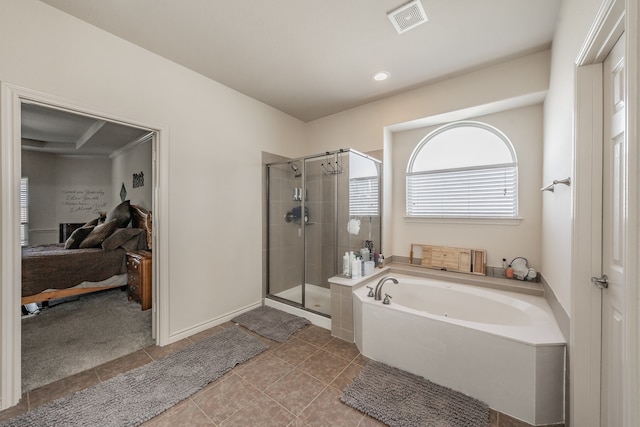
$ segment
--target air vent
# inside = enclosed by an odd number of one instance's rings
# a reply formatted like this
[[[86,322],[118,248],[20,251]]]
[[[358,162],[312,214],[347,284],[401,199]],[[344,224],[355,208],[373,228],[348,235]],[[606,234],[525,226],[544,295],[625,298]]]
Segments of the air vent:
[[[427,21],[428,19],[422,5],[420,0],[414,0],[387,14],[392,24],[398,33],[401,34]]]

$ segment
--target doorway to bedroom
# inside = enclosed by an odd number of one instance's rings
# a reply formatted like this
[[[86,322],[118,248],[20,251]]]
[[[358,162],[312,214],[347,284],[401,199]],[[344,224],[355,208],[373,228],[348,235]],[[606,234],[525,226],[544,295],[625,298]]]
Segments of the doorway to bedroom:
[[[20,106],[20,178],[20,228],[22,284],[21,351],[21,392],[25,393],[139,351],[155,343],[153,271],[152,211],[154,204],[154,164],[156,131],[47,104],[22,100]]]

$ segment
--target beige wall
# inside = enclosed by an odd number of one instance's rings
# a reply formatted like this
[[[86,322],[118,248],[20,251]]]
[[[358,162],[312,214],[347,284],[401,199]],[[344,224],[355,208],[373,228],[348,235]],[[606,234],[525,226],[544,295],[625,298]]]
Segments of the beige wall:
[[[304,124],[272,108],[98,29],[35,0],[2,1],[0,49],[0,81],[65,99],[114,117],[163,128],[167,132],[166,147],[168,170],[161,170],[169,198],[167,217],[157,219],[167,225],[168,236],[163,236],[169,247],[166,270],[169,276],[168,314],[170,335],[174,336],[261,300],[261,151],[295,155],[304,136]]]
[[[548,183],[556,179],[563,179],[573,175],[573,137],[575,88],[575,62],[582,44],[595,17],[602,0],[564,0],[561,5],[560,16],[553,43],[551,72],[549,92],[545,103],[544,132],[543,182]],[[571,313],[571,270],[568,265],[572,257],[571,239],[572,211],[572,188],[560,187],[553,193],[545,193],[543,199],[543,232],[542,237],[543,271],[549,284],[567,313]]]

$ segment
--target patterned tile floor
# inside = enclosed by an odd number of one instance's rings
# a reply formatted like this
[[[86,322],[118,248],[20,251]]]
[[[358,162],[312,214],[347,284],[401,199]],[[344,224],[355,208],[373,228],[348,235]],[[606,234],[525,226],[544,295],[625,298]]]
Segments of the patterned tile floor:
[[[343,404],[339,400],[343,390],[361,370],[367,359],[359,353],[355,345],[330,336],[330,331],[311,325],[297,333],[286,342],[281,344],[253,334],[271,346],[268,350],[236,368],[189,398],[142,425],[149,427],[172,426],[288,426],[292,427],[315,426],[383,426],[384,424]],[[0,421],[7,420],[29,410],[78,390],[95,385],[120,373],[140,366],[228,327],[240,327],[228,322],[173,344],[163,347],[153,346],[73,376],[42,387],[24,394],[19,404],[0,413]],[[526,427],[527,425],[491,410],[489,427]]]

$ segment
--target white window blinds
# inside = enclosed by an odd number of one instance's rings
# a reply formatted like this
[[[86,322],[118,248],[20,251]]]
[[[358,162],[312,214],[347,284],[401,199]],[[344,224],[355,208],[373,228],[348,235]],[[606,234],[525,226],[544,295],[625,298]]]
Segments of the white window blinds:
[[[416,147],[409,161],[406,177],[406,213],[411,217],[454,218],[516,218],[518,214],[518,172],[516,156],[511,142],[501,131],[485,123],[469,121],[462,121],[444,125],[427,135]]]
[[[375,177],[353,178],[349,180],[349,212],[350,216],[379,216],[379,191],[378,176]]]
[[[21,246],[25,246],[28,245],[28,240],[29,235],[28,230],[28,178],[21,178],[20,183],[20,226],[21,242]]]
[[[514,190],[517,186],[517,167],[513,164],[479,168],[470,168],[411,173],[407,174],[407,215],[412,216],[443,217],[478,218],[511,218],[517,216],[517,198]]]

